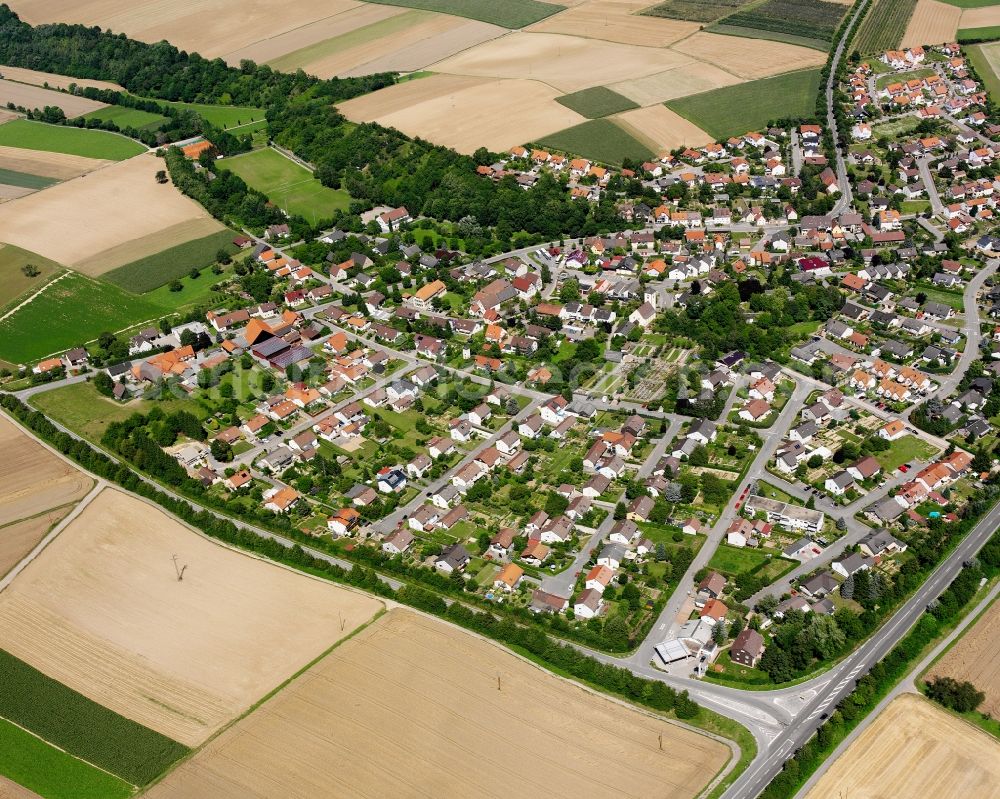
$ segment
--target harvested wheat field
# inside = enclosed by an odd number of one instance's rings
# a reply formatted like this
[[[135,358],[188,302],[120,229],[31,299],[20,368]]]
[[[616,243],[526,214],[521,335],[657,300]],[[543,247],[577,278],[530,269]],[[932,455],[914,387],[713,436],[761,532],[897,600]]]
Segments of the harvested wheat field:
[[[258,63],[267,63],[328,40],[387,19],[407,13],[406,8],[360,2],[345,10],[283,33],[277,34],[224,54],[224,58],[229,64],[236,65],[243,59],[251,59]]]
[[[659,155],[684,145],[701,145],[711,142],[712,138],[709,134],[663,105],[654,105],[624,112],[612,117],[615,122],[648,146]]]
[[[0,202],[6,202],[24,197],[34,193],[37,189],[10,185],[0,183]]]
[[[0,240],[17,245],[68,266],[89,263],[85,273],[95,276],[128,262],[109,257],[94,262],[94,258],[124,244],[148,237],[172,227],[175,232],[170,247],[223,228],[199,204],[183,195],[170,184],[159,185],[154,178],[156,172],[164,168],[163,161],[152,154],[143,154],[107,167],[87,176],[54,186],[45,191],[8,203],[0,217]],[[133,256],[131,260],[160,251],[163,241],[157,241]]]
[[[995,799],[1000,793],[1000,744],[986,733],[936,707],[929,701],[917,695],[905,694],[894,699],[878,717],[832,765],[807,795],[806,799],[885,799],[890,796],[911,799],[940,799],[966,797],[981,799]]]
[[[37,794],[10,780],[0,775],[0,799],[40,799]]]
[[[371,617],[382,607],[378,601],[228,549],[197,535],[156,508],[123,493],[106,488],[0,595],[0,636],[7,651],[108,708],[193,747]],[[175,575],[174,554],[185,569],[182,582]]]
[[[74,117],[106,107],[106,105],[86,98],[5,79],[0,79],[0,104],[6,106],[10,103],[30,110],[52,106],[61,108],[67,117]]]
[[[71,77],[58,74],[11,66],[0,65],[0,76],[12,81],[39,86],[47,85],[59,89],[67,89],[73,83],[81,87],[114,90],[122,90],[121,86],[115,83],[107,81]]]
[[[638,15],[640,11],[650,6],[650,0],[585,0],[582,3],[539,22],[527,29],[532,32],[574,35],[595,39],[651,47],[661,47],[672,43],[700,29],[699,23]]]
[[[957,7],[937,0],[918,0],[901,42],[901,46],[906,47],[949,42],[955,41],[957,29],[960,27],[959,23],[963,16],[963,10]]]
[[[498,26],[473,20],[465,20],[433,35],[405,45],[404,37],[399,37],[400,45],[382,56],[341,72],[340,75],[349,77],[391,71],[404,72],[419,71],[431,63],[507,34],[507,30]]]
[[[0,449],[5,455],[0,461],[0,526],[33,516],[46,510],[78,501],[92,488],[93,480],[42,446],[5,417],[0,416]]]
[[[959,28],[974,28],[1000,26],[1000,5],[992,5],[975,8],[967,8],[962,11]]]
[[[109,165],[116,162],[62,153],[27,149],[0,145],[0,168],[63,181],[68,180]]]
[[[0,527],[0,577],[6,574],[24,558],[45,536],[52,528],[68,515],[72,507],[66,506],[61,508],[47,511],[31,518],[16,522]]]
[[[673,49],[704,62],[715,66],[747,80],[751,80],[796,70],[824,65],[827,54],[814,49],[773,41],[699,32],[676,44]]]
[[[994,602],[990,608],[933,667],[928,677],[950,677],[960,681],[969,681],[986,694],[986,699],[978,710],[996,717],[1000,716],[1000,653],[997,648],[997,643],[1000,639],[1000,602]]]
[[[224,799],[336,796],[457,798],[514,796],[579,797],[694,797],[728,760],[730,748],[717,741],[660,720],[562,680],[476,636],[405,610],[394,610],[340,646],[253,713],[222,734],[147,793],[149,799],[207,796]],[[656,740],[663,734],[663,752]]]
[[[485,77],[536,80],[547,83],[566,94],[597,85],[604,85],[660,72],[690,62],[691,58],[671,50],[641,47],[556,34],[516,32],[431,65],[435,72]],[[528,141],[532,137],[522,136],[520,141]]]
[[[215,0],[209,4],[201,0],[137,0],[127,3],[110,0],[14,0],[10,4],[23,20],[32,24],[51,22],[71,22],[102,26],[140,40],[154,43],[164,39],[181,49],[198,52],[207,57],[221,56],[265,39],[290,31],[361,5],[357,0],[283,0],[278,13],[274,3],[267,0]]]
[[[582,116],[554,101],[560,93],[551,87],[537,81],[519,80],[494,81],[482,78],[436,74],[428,77],[395,85],[341,104],[338,109],[352,121],[373,121],[396,128],[412,136],[420,136],[438,144],[453,147],[461,152],[470,153],[482,146],[499,151],[587,121]]]
[[[664,72],[611,85],[609,88],[627,97],[642,106],[658,104],[673,99],[703,92],[742,82],[740,78],[711,64],[694,63],[686,64]]]

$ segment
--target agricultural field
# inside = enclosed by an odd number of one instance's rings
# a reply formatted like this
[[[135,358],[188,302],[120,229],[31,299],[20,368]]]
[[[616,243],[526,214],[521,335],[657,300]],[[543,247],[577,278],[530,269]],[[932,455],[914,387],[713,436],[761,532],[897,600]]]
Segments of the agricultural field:
[[[110,105],[83,115],[84,119],[90,120],[95,119],[114,122],[119,129],[134,128],[138,130],[156,130],[167,121],[167,117],[161,115],[124,106]]]
[[[649,16],[685,20],[700,23],[711,23],[733,13],[748,2],[748,0],[721,0],[715,3],[708,0],[666,0],[646,9],[643,13]]]
[[[1000,26],[1000,5],[995,4],[991,4],[987,6],[979,6],[971,8],[965,8],[962,12],[960,24],[960,29],[990,28]]]
[[[905,694],[893,700],[836,761],[808,793],[805,799],[835,799],[886,796],[910,797],[993,796],[1000,781],[1000,745],[986,733],[936,707],[929,701],[919,696]]]
[[[1000,42],[971,45],[964,48],[967,57],[979,76],[988,92],[995,97],[1000,97]]]
[[[987,696],[977,710],[997,718],[1000,714],[1000,654],[995,643],[1000,639],[1000,603],[994,602],[990,607],[960,638],[933,667],[926,677],[930,678],[949,677],[959,681],[970,681]]]
[[[12,522],[29,518],[47,510],[76,503],[90,490],[93,484],[92,479],[49,451],[4,417],[0,416],[0,447],[6,455],[0,464],[0,531]]]
[[[0,169],[36,176],[58,182],[68,180],[114,163],[114,161],[91,158],[55,152],[25,149],[20,147],[0,146]]]
[[[400,796],[495,796],[603,797],[665,795],[678,799],[695,796],[729,759],[727,746],[559,679],[490,642],[410,611],[393,610],[327,655],[286,688],[213,741],[148,792],[149,799],[172,799],[210,794],[217,799],[317,796],[329,791]],[[392,752],[392,757],[372,758],[370,752]],[[514,768],[510,764],[532,762],[532,768]]]
[[[192,103],[177,101],[168,101],[163,104],[180,109],[190,110],[196,112],[212,125],[224,128],[240,127],[254,121],[261,121],[265,119],[265,111],[259,108],[239,106],[229,106],[200,103]]]
[[[222,230],[222,225],[211,218],[201,205],[181,194],[169,183],[161,185],[155,179],[155,173],[163,167],[163,162],[151,153],[100,170],[84,179],[73,180],[6,204],[0,219],[0,240],[35,251],[45,257],[89,275],[96,276],[169,247]],[[109,136],[113,134],[74,129],[52,128],[69,133],[91,133]],[[0,140],[5,128],[14,122],[0,127]],[[129,141],[114,135],[115,140]]]
[[[820,75],[819,70],[804,70],[669,101],[666,106],[719,140],[762,128],[770,121],[785,117],[796,117],[808,115],[814,111],[816,95],[819,89]]]
[[[284,569],[210,542],[139,499],[107,488],[0,595],[0,637],[11,654],[107,708],[186,745],[197,745],[376,613],[381,602]],[[310,624],[292,623],[306,617]]]
[[[134,788],[125,781],[98,769],[53,746],[15,725],[0,719],[0,797],[11,799],[125,799],[133,794]]]
[[[485,78],[435,74],[420,80],[401,83],[343,103],[337,108],[349,119],[356,121],[374,121],[470,154],[483,145],[492,151],[503,151],[513,146],[586,121],[584,117],[555,102],[563,93],[544,83],[532,80],[505,80],[497,82]]]
[[[656,105],[676,98],[708,91],[741,82],[740,78],[729,72],[712,64],[701,64],[697,70],[692,70],[687,64],[663,72],[610,85],[608,88],[632,100],[639,105],[644,107]]]
[[[972,28],[960,28],[957,33],[957,39],[959,43],[973,43],[1000,39],[1000,25],[995,26]]]
[[[739,36],[754,36],[816,48],[824,51],[828,50],[834,34],[848,8],[844,4],[819,0],[766,0],[762,3],[745,6],[721,20],[709,30]]]
[[[174,246],[105,273],[102,278],[133,294],[143,294],[189,274],[192,268],[202,269],[215,263],[218,252],[223,250],[232,255],[239,249],[231,242],[235,234],[227,228],[215,233]]]
[[[702,31],[691,36],[674,46],[674,50],[694,58],[699,62],[692,67],[700,71],[705,64],[712,64],[747,81],[770,76],[822,66],[825,62],[825,54],[815,49],[781,42],[743,36],[723,35]],[[814,110],[814,97],[809,110]]]
[[[55,89],[67,90],[73,85],[86,88],[106,89],[116,91],[122,90],[121,85],[108,81],[80,78],[23,68],[4,65],[0,65],[0,76],[10,81]]]
[[[10,104],[30,110],[53,106],[61,108],[67,117],[74,117],[103,108],[104,104],[85,98],[62,92],[0,78],[0,106],[6,107]]]
[[[37,296],[0,320],[0,358],[12,363],[30,363],[94,339],[104,331],[116,332],[142,322],[155,322],[166,313],[167,309],[144,298],[131,295],[112,285],[72,272],[51,283]]]
[[[46,124],[22,119],[17,119],[0,125],[0,146],[23,148],[29,150],[46,151],[113,161],[121,161],[147,151],[144,146],[123,136],[109,132]]]
[[[0,168],[0,184],[34,190],[45,188],[58,182],[54,179],[9,169],[4,168]]]
[[[0,243],[0,314],[22,296],[43,286],[62,269],[60,265],[26,250],[11,245]],[[25,267],[34,267],[38,274],[31,277],[23,271]]]
[[[955,41],[962,14],[961,10],[953,5],[935,0],[919,0],[900,41],[901,46],[914,46]]]
[[[271,61],[270,66],[283,71],[293,71],[300,68],[309,73],[323,77],[359,75],[390,71],[414,71],[454,54],[507,33],[504,28],[458,17],[416,10],[411,10],[385,18],[295,50]]]
[[[65,518],[72,509],[68,505],[56,509],[43,511],[25,519],[0,526],[0,577],[4,576],[27,556],[51,530]]]
[[[616,115],[611,119],[639,142],[645,144],[654,154],[659,155],[683,145],[699,146],[709,142],[712,138],[709,134],[663,105],[657,104]]]
[[[266,194],[272,202],[290,214],[299,214],[312,221],[331,217],[334,211],[347,209],[350,198],[346,191],[332,189],[324,186],[305,168],[274,150],[268,148],[218,161],[218,167],[236,173],[249,185]]]
[[[638,104],[608,88],[599,86],[583,90],[556,98],[557,102],[589,119],[596,119],[632,109],[639,108]]]
[[[585,0],[531,27],[530,32],[565,34],[646,47],[664,47],[698,30],[698,26],[692,21],[681,21],[682,18],[668,19],[669,15],[643,16],[644,11],[649,5],[648,0]]]
[[[595,119],[543,137],[537,142],[543,147],[581,155],[589,159],[608,164],[620,164],[625,157],[637,161],[645,161],[657,154],[652,147],[632,135],[624,128],[607,119]]]
[[[491,0],[371,0],[387,5],[432,11],[469,18],[512,29],[523,28],[562,10],[564,6],[538,0],[503,0],[502,4]]]
[[[852,42],[854,49],[861,54],[873,54],[897,47],[902,41],[919,0],[876,0],[874,5],[865,16]],[[926,4],[927,0],[920,0]]]

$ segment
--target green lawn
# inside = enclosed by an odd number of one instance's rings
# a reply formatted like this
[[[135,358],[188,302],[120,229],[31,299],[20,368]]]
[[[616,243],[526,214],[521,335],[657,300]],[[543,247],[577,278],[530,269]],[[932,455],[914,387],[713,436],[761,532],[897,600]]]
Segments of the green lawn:
[[[996,98],[1000,97],[1000,42],[987,44],[971,45],[964,48],[967,56],[991,97]]]
[[[384,37],[394,36],[421,22],[435,18],[435,15],[427,11],[414,10],[378,21],[282,55],[267,62],[275,70],[292,72],[299,68],[304,68],[321,59],[346,50],[363,45]]]
[[[145,298],[130,295],[113,285],[97,281],[75,272],[51,285],[38,296],[0,323],[0,358],[15,363],[28,363],[94,339],[103,331],[115,332],[145,321],[157,319],[163,315],[164,309]]]
[[[102,278],[132,293],[145,293],[190,273],[192,268],[202,269],[215,263],[217,254],[220,249],[231,255],[239,250],[232,242],[234,232],[227,229],[180,244],[105,273]]]
[[[202,269],[197,278],[192,278],[186,274],[179,279],[181,286],[181,291],[171,291],[169,285],[163,285],[145,294],[143,298],[167,310],[174,312],[179,312],[193,308],[199,305],[214,305],[224,300],[221,295],[216,296],[212,287],[231,276],[231,267],[227,267],[227,271],[220,275],[216,275],[209,269]]]
[[[130,796],[134,790],[128,783],[66,753],[5,720],[0,719],[0,774],[27,788],[45,799],[116,799]]]
[[[43,151],[58,152],[98,159],[123,160],[147,151],[146,147],[121,135],[108,132],[47,124],[19,119],[0,125],[0,145]]]
[[[988,26],[975,28],[959,29],[957,33],[957,38],[959,43],[970,42],[991,41],[1000,39],[1000,26]]]
[[[590,119],[598,118],[639,107],[637,103],[606,87],[597,86],[561,96],[556,98],[557,102]]]
[[[0,309],[7,307],[23,295],[40,288],[54,276],[63,269],[59,264],[13,245],[0,243]],[[22,272],[22,268],[28,265],[34,265],[40,274],[35,277],[28,277]]]
[[[772,484],[765,481],[758,481],[758,494],[767,498],[771,498],[783,502],[790,502],[798,504],[798,501],[785,491]]]
[[[84,115],[84,119],[96,119],[104,121],[113,121],[120,129],[133,128],[140,130],[156,130],[169,119],[162,115],[123,106],[111,105]]]
[[[264,193],[278,206],[290,214],[299,214],[311,221],[328,218],[337,210],[345,210],[349,207],[350,197],[346,191],[333,189],[323,186],[308,170],[270,148],[218,161],[216,166],[236,173],[252,187]]]
[[[183,409],[201,417],[206,414],[196,402],[187,400],[166,400],[152,401],[136,400],[123,405],[98,393],[91,383],[85,382],[61,387],[35,395],[31,399],[32,405],[71,430],[92,441],[99,442],[109,423],[125,420],[134,413],[147,413],[155,406],[167,413]]]
[[[45,177],[28,173],[7,169],[0,168],[0,184],[33,189],[42,189],[60,182],[57,179]]]
[[[820,72],[817,68],[753,81],[668,101],[666,105],[719,140],[765,128],[769,122],[785,117],[808,117],[815,111],[815,99],[819,90]]]
[[[885,472],[892,472],[902,464],[917,460],[924,461],[929,459],[938,451],[932,444],[912,435],[907,435],[892,442],[889,450],[875,454],[876,459],[880,464]]]
[[[642,162],[650,159],[655,155],[647,146],[610,120],[602,119],[595,119],[543,137],[539,142],[541,146],[585,157],[592,160],[608,164],[620,164],[626,157]]]
[[[537,0],[504,0],[500,3],[493,0],[368,0],[381,4],[433,11],[477,20],[509,28],[522,28],[546,18],[564,9],[564,6]]]
[[[732,576],[752,571],[766,563],[769,559],[768,555],[763,552],[753,549],[732,547],[726,544],[720,544],[718,548],[708,563],[708,567],[724,574]]]
[[[952,291],[931,286],[919,285],[916,291],[926,294],[929,300],[937,301],[949,306],[959,313],[964,313],[964,296],[962,292],[958,291]]]
[[[876,79],[876,89],[882,89],[892,83],[903,82],[916,78],[922,79],[935,74],[934,69],[928,67],[900,73],[895,73],[883,75]]]

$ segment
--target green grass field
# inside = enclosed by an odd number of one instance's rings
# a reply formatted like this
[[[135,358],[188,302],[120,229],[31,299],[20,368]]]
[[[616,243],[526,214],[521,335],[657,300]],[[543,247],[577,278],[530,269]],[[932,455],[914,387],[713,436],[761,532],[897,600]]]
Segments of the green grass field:
[[[84,382],[65,386],[38,394],[31,398],[31,404],[72,431],[94,442],[99,442],[109,424],[127,419],[133,413],[146,413],[155,406],[167,413],[182,409],[189,411],[200,417],[205,414],[196,402],[171,399],[148,401],[143,400],[130,402],[126,407],[98,393],[92,383]]]
[[[1000,97],[1000,42],[988,44],[970,45],[965,48],[965,52],[970,62],[975,69],[991,97],[996,98]]]
[[[36,254],[12,245],[0,243],[0,309],[6,308],[23,295],[30,291],[39,289],[64,267]],[[35,277],[28,277],[22,271],[22,267],[30,264],[35,266],[40,274]]]
[[[905,72],[883,75],[876,79],[876,89],[881,89],[892,83],[903,82],[916,78],[922,79],[935,74],[935,69],[927,67]]]
[[[605,119],[595,119],[549,135],[540,140],[539,144],[544,147],[582,156],[595,161],[608,164],[620,164],[625,157],[642,162],[650,159],[655,155],[646,145],[639,141],[613,122]]]
[[[17,119],[0,125],[0,145],[43,151],[58,152],[99,159],[124,160],[147,151],[144,146],[123,136],[109,132],[68,127]]]
[[[640,107],[635,102],[606,87],[598,86],[561,96],[556,98],[557,102],[590,119],[594,119]]]
[[[381,4],[439,12],[477,20],[509,28],[521,28],[546,18],[559,11],[563,10],[564,6],[537,0],[503,0],[499,2],[492,0],[367,0]]]
[[[906,435],[892,443],[889,450],[875,454],[876,459],[887,473],[894,471],[902,464],[917,460],[925,461],[931,458],[938,451],[933,445],[912,435]]]
[[[751,571],[767,562],[769,558],[765,553],[752,549],[732,547],[723,543],[718,548],[708,563],[708,567],[726,575],[733,576]]]
[[[144,321],[159,319],[168,310],[146,298],[133,296],[110,284],[97,281],[75,272],[48,287],[37,297],[0,323],[0,358],[13,363],[30,363],[50,354],[83,344],[105,331],[115,332]]]
[[[957,33],[958,43],[969,42],[991,41],[1000,39],[1000,26],[988,26],[975,28],[959,29]]]
[[[134,294],[142,294],[165,285],[190,273],[192,268],[202,269],[215,263],[217,253],[221,248],[231,255],[239,249],[231,243],[235,233],[229,230],[223,230],[216,233],[175,246],[105,273],[102,278]]]
[[[84,115],[83,119],[98,119],[104,121],[113,121],[121,130],[130,127],[139,130],[155,130],[167,121],[167,117],[161,115],[127,107],[111,105]]]
[[[349,207],[350,197],[346,191],[332,189],[324,186],[306,169],[272,149],[265,149],[217,161],[218,168],[229,170],[240,176],[249,185],[264,193],[278,206],[290,214],[299,214],[311,221],[330,217],[335,210],[345,210]]]
[[[330,55],[386,37],[402,32],[411,26],[428,19],[432,19],[434,15],[427,11],[413,10],[361,27],[343,34],[326,39],[280,56],[266,63],[278,71],[293,71]]]
[[[62,751],[5,720],[0,719],[0,773],[46,799],[124,799],[132,794],[133,788],[128,783]]]
[[[145,785],[188,751],[186,747],[98,704],[47,676],[5,651],[0,650],[0,671],[4,676],[4,689],[0,694],[0,716],[34,733],[44,740],[137,786]]]
[[[820,72],[816,69],[794,72],[710,91],[669,101],[665,105],[700,127],[718,140],[765,128],[769,121],[787,117],[807,117],[815,111],[815,99],[819,90]]]
[[[229,128],[234,126],[243,125],[252,121],[264,121],[266,112],[261,108],[250,107],[217,105],[198,103],[190,103],[179,101],[156,101],[177,108],[193,110],[209,123],[218,127]]]
[[[8,169],[4,169],[0,168],[0,184],[15,186],[34,189],[42,189],[60,182],[56,179],[40,176]]]

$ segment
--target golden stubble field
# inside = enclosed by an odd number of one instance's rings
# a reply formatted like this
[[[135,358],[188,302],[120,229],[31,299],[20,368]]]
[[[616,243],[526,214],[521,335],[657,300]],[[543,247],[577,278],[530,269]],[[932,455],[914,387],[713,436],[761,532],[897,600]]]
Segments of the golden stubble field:
[[[986,733],[936,707],[928,700],[916,695],[905,694],[894,699],[878,717],[831,766],[809,793],[805,799],[946,799],[962,797],[981,799],[995,799],[1000,792],[1000,744]]]
[[[1000,650],[997,645],[1000,640],[1000,602],[995,602],[990,608],[934,666],[928,677],[950,677],[960,681],[969,681],[986,694],[986,698],[979,710],[995,717],[1000,716]]]
[[[84,509],[0,595],[0,638],[5,649],[50,676],[115,711],[187,745],[195,746],[378,612],[382,602],[244,555],[202,538],[156,508],[116,490],[106,489]],[[181,582],[175,576],[174,555],[179,566],[187,566]]]
[[[995,4],[976,8],[967,8],[962,11],[959,28],[967,28],[990,27],[1000,25],[1000,5]]]
[[[68,180],[110,165],[115,162],[68,154],[27,149],[0,145],[0,168],[12,170],[63,181]]]
[[[183,195],[169,183],[161,185],[155,181],[155,172],[165,168],[163,161],[152,154],[143,154],[6,204],[0,218],[0,240],[24,248],[93,276],[174,245],[223,229],[199,204]]]
[[[580,3],[530,26],[527,30],[537,32],[567,34],[633,45],[660,47],[670,44],[700,29],[699,23],[656,17],[642,16],[638,13],[651,5],[650,0],[585,0]]]
[[[199,796],[227,799],[337,796],[454,799],[469,797],[548,797],[552,799],[629,797],[684,799],[695,796],[731,757],[726,745],[594,694],[550,674],[491,643],[453,627],[406,610],[393,610],[340,646],[254,712],[223,733],[148,792],[149,799],[178,799]]]
[[[67,93],[52,90],[7,79],[0,79],[0,105],[6,107],[9,103],[31,110],[53,106],[61,108],[67,117],[76,117],[105,107],[105,104]],[[6,73],[6,69],[0,69],[0,74]]]
[[[18,67],[0,65],[0,75],[7,79],[21,83],[43,86],[46,84],[50,87],[58,89],[68,89],[70,85],[74,84],[81,87],[88,87],[113,90],[122,90],[121,85],[108,81],[70,77],[58,74]]]
[[[901,41],[901,46],[907,47],[952,42],[955,41],[957,29],[965,26],[959,24],[963,17],[963,10],[957,7],[937,0],[918,0],[916,7]]]
[[[655,153],[664,153],[681,146],[700,146],[710,142],[712,138],[709,134],[663,105],[654,105],[621,113],[610,117],[635,137],[647,144]]]

